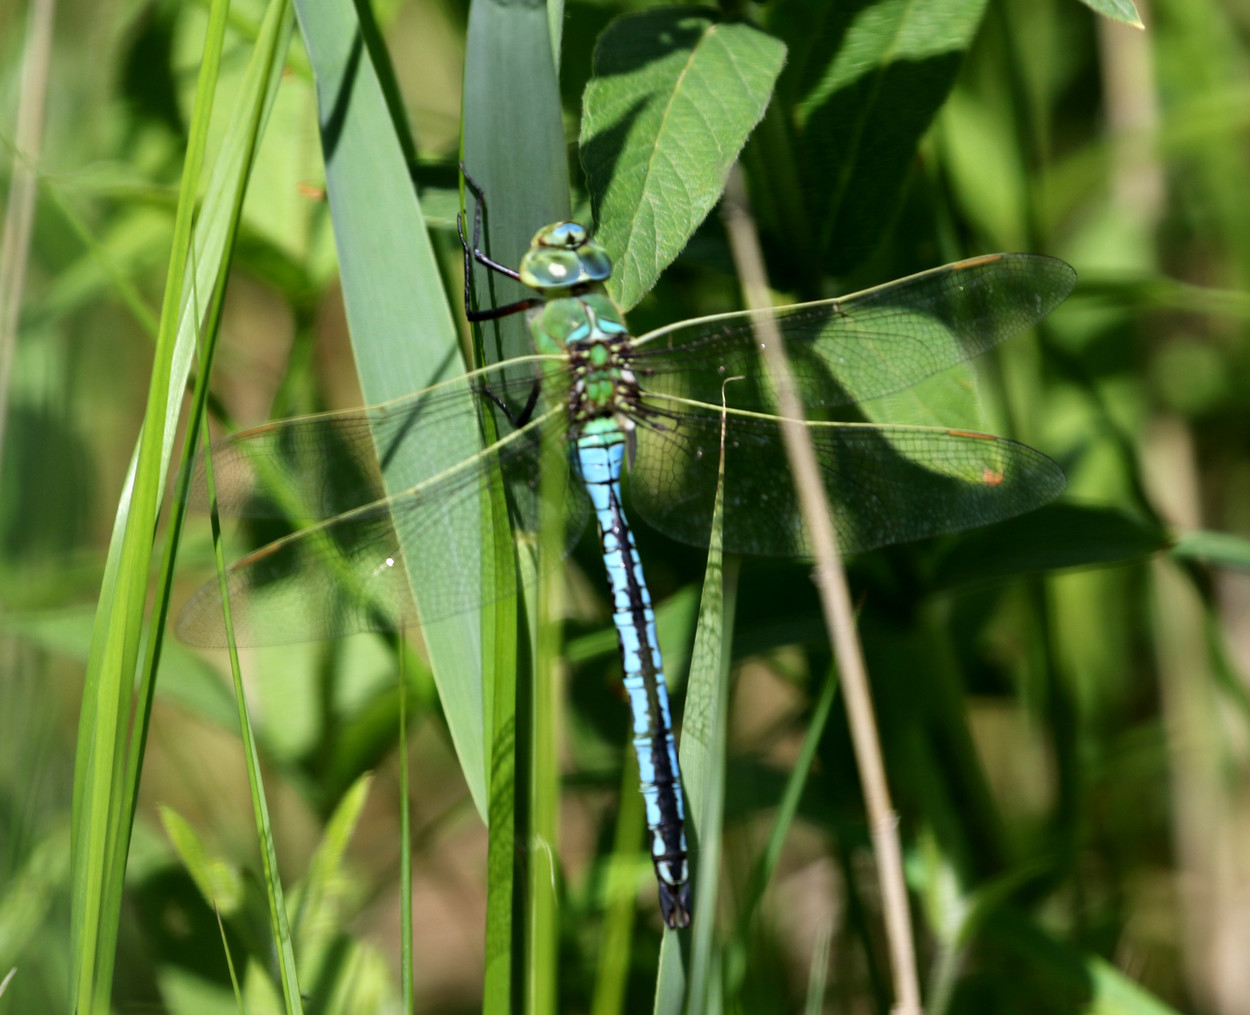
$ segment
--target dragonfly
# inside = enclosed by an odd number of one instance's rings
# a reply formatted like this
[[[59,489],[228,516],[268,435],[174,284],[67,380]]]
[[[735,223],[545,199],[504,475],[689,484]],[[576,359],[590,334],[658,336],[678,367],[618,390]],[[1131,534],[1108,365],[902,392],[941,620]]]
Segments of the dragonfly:
[[[606,249],[580,224],[564,221],[541,228],[514,270],[481,250],[483,194],[466,175],[475,203],[472,243],[457,220],[465,259],[465,311],[472,322],[526,312],[535,350],[381,405],[272,422],[230,435],[209,449],[221,513],[305,520],[311,523],[232,563],[224,577],[238,643],[280,644],[432,622],[517,593],[484,537],[492,523],[489,490],[504,489],[513,531],[534,537],[558,510],[567,555],[593,511],[608,580],[663,921],[672,929],[690,926],[692,906],[680,766],[652,604],[623,500],[621,478],[627,462],[632,509],[659,531],[681,542],[707,547],[723,455],[722,548],[737,554],[801,557],[813,554],[786,463],[775,389],[760,358],[763,320],[781,334],[802,403],[813,416],[899,392],[983,352],[1042,319],[1071,293],[1077,274],[1061,259],[1025,253],[991,254],[953,263],[843,297],[756,311],[728,312],[632,336],[606,289],[613,266]],[[987,434],[940,427],[815,419],[801,421],[814,444],[842,553],[851,553],[990,524],[1037,508],[1062,493],[1065,476],[1051,459],[1024,444]],[[227,644],[219,582],[206,584],[184,607],[176,628],[183,641],[206,646]],[[533,295],[502,307],[472,309],[470,277],[473,262],[527,286]],[[559,506],[543,506],[542,481],[551,468],[568,469]],[[401,493],[383,483],[397,461],[409,469]],[[474,433],[481,450],[464,458],[462,443],[447,434]]]

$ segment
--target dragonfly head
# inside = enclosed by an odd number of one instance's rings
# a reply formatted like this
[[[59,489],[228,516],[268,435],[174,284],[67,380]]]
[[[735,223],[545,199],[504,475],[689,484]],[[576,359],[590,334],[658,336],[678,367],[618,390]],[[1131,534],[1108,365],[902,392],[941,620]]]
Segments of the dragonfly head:
[[[587,285],[604,283],[610,276],[612,269],[611,262],[604,248],[588,234],[584,227],[574,222],[559,222],[545,227],[536,233],[519,267],[520,280],[525,285],[541,292],[559,292]]]

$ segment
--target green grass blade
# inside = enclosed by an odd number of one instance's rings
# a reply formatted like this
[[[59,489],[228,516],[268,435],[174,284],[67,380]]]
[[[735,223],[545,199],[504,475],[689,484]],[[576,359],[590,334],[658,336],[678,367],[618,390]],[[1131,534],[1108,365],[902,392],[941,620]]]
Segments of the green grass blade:
[[[9,864],[3,895],[0,899],[0,957],[0,979],[6,982],[11,974],[10,964],[24,965],[40,942],[40,929],[48,925],[48,917],[63,890],[70,867],[69,839],[62,823],[49,829],[30,845],[21,865]],[[0,982],[0,997],[4,985]]]
[[[320,841],[310,863],[294,923],[294,928],[302,950],[311,947],[324,948],[331,942],[326,931],[338,932],[333,923],[334,909],[328,903],[340,890],[347,847],[359,823],[372,784],[372,775],[367,774],[360,777],[342,796],[326,824]]]
[[[713,940],[716,927],[726,772],[726,754],[730,667],[732,659],[732,633],[737,595],[737,559],[724,562],[721,548],[724,494],[724,451],[722,447],[705,577],[690,667],[680,749],[682,778],[688,802],[689,843],[695,852],[695,879],[693,885],[693,922],[689,968],[678,975],[678,964],[663,954],[657,989],[656,1011],[681,1011],[683,993],[685,1010],[698,1013],[709,1009],[715,969],[720,966]],[[661,952],[677,953],[681,943],[677,932],[666,931]]]
[[[489,840],[487,866],[487,885],[486,956],[483,995],[483,1012],[510,1012],[513,991],[514,917],[514,897],[518,850],[516,846],[516,669],[514,665],[510,670],[500,669],[493,688],[493,705],[489,718],[491,725]],[[515,636],[512,645],[512,659],[516,658]]]
[[[1217,566],[1250,572],[1250,539],[1230,533],[1196,530],[1180,535],[1171,549],[1172,556],[1185,560],[1196,560]]]
[[[399,657],[398,689],[399,698],[398,762],[400,771],[399,783],[400,805],[400,881],[401,903],[401,994],[404,1011],[414,1011],[413,923],[412,904],[412,854],[411,811],[409,777],[407,670],[405,662],[408,653],[400,652]]]
[[[805,1015],[819,1015],[824,1009],[824,999],[827,982],[827,972],[832,941],[831,919],[824,922],[818,927],[816,942],[812,952],[807,996],[804,1011]]]
[[[537,586],[537,639],[533,683],[530,745],[532,756],[529,789],[531,813],[529,829],[529,946],[527,1006],[531,1013],[554,1013],[558,1011],[559,871],[560,736],[563,690],[562,674],[563,577],[557,567],[541,566]],[[545,462],[541,482],[542,515],[538,556],[562,560],[566,541],[563,506],[570,477],[566,464],[569,449],[562,435],[551,435],[542,450]]]
[[[233,629],[226,577],[226,567],[220,534],[219,520],[214,510],[212,517],[213,538],[236,706],[248,780],[249,790],[261,858],[269,927],[285,1009],[288,1015],[302,1012],[302,998],[295,961],[293,940],[281,881],[255,734],[246,697]],[[210,455],[205,457],[205,473],[209,498],[215,498],[212,459]],[[203,428],[207,439],[207,420]]]
[[[243,901],[244,887],[242,875],[238,868],[223,856],[213,855],[188,821],[172,808],[163,806],[159,810],[160,819],[168,838],[199,892],[219,915],[229,916],[235,912]]]
[[[137,778],[125,772],[125,745],[133,698],[133,681],[138,662],[154,533],[180,409],[180,395],[193,356],[196,315],[187,329],[189,300],[184,286],[192,271],[193,225],[229,4],[217,2],[211,8],[175,222],[173,242],[143,428],[114,527],[95,626],[85,686],[75,766],[72,955],[73,1007],[77,1010],[105,1010],[111,987],[113,956],[120,913],[131,807],[125,791]],[[207,270],[217,275],[222,269],[221,258],[208,258]],[[210,217],[208,226],[222,224]]]
[[[564,130],[546,5],[535,0],[517,3],[477,0],[471,5],[465,61],[462,157],[467,170],[486,195],[483,249],[497,261],[515,269],[535,232],[546,224],[570,217],[568,166]],[[481,325],[483,365],[531,352],[533,347],[522,315]],[[534,295],[519,284],[474,265],[475,292],[480,306],[499,306]]]
[[[468,171],[485,194],[483,249],[499,262],[515,267],[537,228],[569,216],[567,161],[548,10],[541,2],[501,3],[496,0],[479,0],[471,5],[465,61],[462,159]],[[514,615],[504,616],[511,603],[497,605],[491,643],[499,663],[485,693],[488,700],[490,776],[490,840],[484,1012],[509,1012],[522,988],[530,998],[554,997],[555,936],[548,882],[530,884],[545,897],[540,916],[531,890],[524,910],[517,909],[517,836],[533,837],[544,826],[551,835],[552,806],[559,791],[552,764],[537,759],[535,730],[517,728],[517,696],[530,688],[526,674],[540,671],[520,665]],[[533,344],[521,314],[481,325],[477,357],[482,364],[531,352]],[[473,265],[474,291],[479,306],[499,306],[533,294],[511,281]],[[499,560],[515,552],[507,530],[505,506],[497,496],[492,505],[494,552]],[[550,869],[550,854],[529,857],[530,870]],[[543,815],[517,814],[518,799],[542,807]],[[529,937],[513,920],[520,911],[527,913]],[[527,784],[540,767],[544,773],[542,790]],[[521,976],[526,970],[539,978],[521,986]],[[517,777],[526,780],[526,793],[518,798]],[[470,228],[475,204],[467,197]],[[537,749],[550,753],[550,744]]]
[[[256,44],[246,68],[233,115],[228,122],[220,145],[221,155],[213,169],[202,206],[201,224],[208,227],[196,233],[194,262],[199,265],[201,252],[207,255],[212,274],[198,270],[189,300],[181,315],[180,334],[193,335],[201,315],[197,310],[200,292],[211,293],[204,321],[203,347],[188,419],[188,432],[198,432],[208,403],[210,370],[219,332],[229,264],[234,252],[246,194],[265,126],[274,103],[283,71],[282,55],[288,50],[294,21],[287,3],[272,4],[256,35]],[[175,563],[186,516],[186,499],[192,473],[189,467],[198,446],[193,439],[184,444],[173,513],[157,580],[157,608],[139,686],[139,733],[131,739],[128,767],[131,783],[129,801],[134,801],[144,758],[158,670],[163,657],[165,625],[168,618]],[[125,825],[131,824],[131,808],[127,808]]]
[[[632,750],[626,752],[621,778],[612,851],[604,881],[605,907],[591,1015],[619,1015],[624,1009],[630,964],[633,930],[636,923],[639,871],[644,864],[639,849],[645,830],[645,814],[642,796],[639,792],[639,774],[636,756]],[[649,884],[654,876],[648,868],[645,878]]]
[[[375,64],[386,57],[374,49],[375,35],[363,27],[351,2],[297,2],[296,6],[315,77],[329,196],[346,308],[361,386],[366,402],[377,403],[412,392],[464,371],[457,333],[409,171],[408,163]],[[486,782],[482,724],[482,655],[479,617],[469,614],[423,625],[422,632],[457,755],[479,812],[486,814]],[[425,582],[420,550],[400,532],[418,609]],[[387,490],[394,493],[412,486],[415,463],[396,461],[385,472]],[[446,439],[462,441],[465,458],[480,450],[481,439],[474,426]]]
[[[1083,1011],[1083,1015],[1178,1015],[1179,1009],[1165,1003],[1132,980],[1122,971],[1100,956],[1090,954],[1086,959],[1086,970],[1093,983],[1093,999]]]
[[[836,670],[830,669],[812,713],[805,736],[782,795],[765,848],[753,868],[741,904],[736,937],[740,940],[748,940],[751,921],[759,906],[766,888],[776,870],[786,836],[796,816],[803,790],[813,769],[813,764],[831,712],[838,685]]]

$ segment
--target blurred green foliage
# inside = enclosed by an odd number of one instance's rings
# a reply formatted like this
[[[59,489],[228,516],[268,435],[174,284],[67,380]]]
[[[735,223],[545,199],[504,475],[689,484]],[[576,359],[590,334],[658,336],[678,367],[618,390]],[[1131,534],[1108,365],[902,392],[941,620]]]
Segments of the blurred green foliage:
[[[1011,248],[1060,255],[1081,273],[1077,293],[1036,331],[985,357],[977,384],[989,428],[1044,450],[1066,468],[1070,490],[1059,505],[990,529],[865,555],[848,562],[904,844],[929,1012],[1235,1012],[1246,994],[1242,900],[1248,889],[1246,540],[1250,535],[1250,213],[1244,195],[1250,14],[1234,0],[1158,0],[1142,10],[1145,32],[1101,19],[1073,0],[901,3],[884,0],[775,0],[746,14],[788,51],[773,101],[741,155],[775,290],[795,301],[854,290],[966,255]],[[57,10],[33,232],[23,259],[25,274],[0,457],[0,1013],[65,1010],[69,1003],[68,835],[79,697],[105,551],[141,420],[206,15],[196,4],[63,1]],[[724,1006],[737,1011],[888,1011],[889,981],[869,839],[840,701],[834,704],[774,875],[756,904],[750,880],[832,666],[805,564],[745,561],[737,597],[720,917]],[[305,918],[296,950],[309,1009],[383,1011],[398,997],[397,660],[389,642],[364,635],[336,644],[254,650],[244,660],[289,905]],[[151,724],[114,976],[117,1011],[235,1011],[222,938],[202,886],[229,885],[220,917],[250,1011],[275,1005],[252,818],[223,661],[166,644]],[[249,184],[212,381],[218,418],[231,426],[359,403],[329,212],[312,70],[297,35]],[[622,875],[616,821],[628,826],[627,715],[593,540],[583,540],[570,564],[558,1010],[651,1011],[660,935],[642,842],[623,857],[639,900],[613,928],[614,970],[600,965],[607,905]],[[487,840],[435,695],[426,692],[411,706],[415,975],[421,1010],[472,1011],[482,1007]],[[383,49],[371,48],[405,132],[452,308],[459,299],[454,195],[467,10],[454,2],[384,0],[372,6]],[[635,331],[737,305],[737,287],[715,211],[630,313]],[[616,18],[646,4],[570,2],[559,16],[561,85],[574,209],[610,209],[576,151],[596,38]],[[685,674],[706,556],[639,527],[671,680]],[[25,41],[23,11],[0,8],[0,192],[11,193]],[[233,7],[212,136],[220,143],[264,9],[258,1]],[[175,604],[213,573],[202,519],[184,536]]]

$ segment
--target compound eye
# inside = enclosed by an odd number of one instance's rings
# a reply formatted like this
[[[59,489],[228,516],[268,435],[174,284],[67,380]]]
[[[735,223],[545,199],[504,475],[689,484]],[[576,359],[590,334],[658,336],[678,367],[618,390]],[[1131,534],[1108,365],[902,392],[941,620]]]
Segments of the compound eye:
[[[575,253],[565,250],[549,249],[541,259],[529,267],[540,286],[554,288],[571,286],[580,281],[580,261]]]
[[[543,291],[559,291],[606,281],[611,276],[611,262],[603,248],[591,238],[584,227],[574,222],[559,222],[545,227],[536,234],[519,267],[520,279],[524,285]]]
[[[586,231],[580,224],[573,222],[562,222],[543,228],[535,238],[535,243],[544,247],[574,250],[586,243],[588,238]]]

